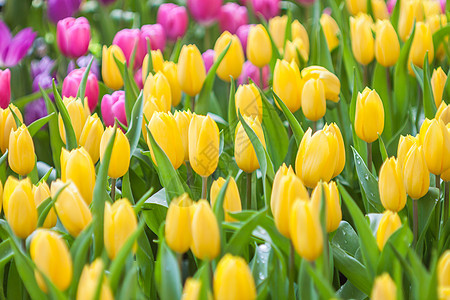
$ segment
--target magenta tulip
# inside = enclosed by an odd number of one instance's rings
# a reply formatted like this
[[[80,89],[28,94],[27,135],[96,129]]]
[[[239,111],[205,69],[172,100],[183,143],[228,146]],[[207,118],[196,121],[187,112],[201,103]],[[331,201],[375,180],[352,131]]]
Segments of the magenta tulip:
[[[4,70],[0,70],[0,106],[2,109],[6,109],[9,105],[11,96],[10,73],[10,69],[6,69]]]
[[[260,73],[260,69],[252,64],[250,61],[246,61],[243,66],[242,72],[238,79],[238,85],[245,84],[249,83],[249,79],[250,79],[256,84],[260,87],[261,87]],[[263,67],[263,88],[267,88],[269,84],[269,80],[270,70],[268,65],[267,65]]]
[[[248,23],[248,18],[247,9],[245,6],[241,6],[235,3],[230,2],[222,6],[221,9],[219,19],[219,26],[222,31],[228,31],[233,34],[235,34],[237,30],[240,26]]]
[[[137,85],[140,90],[143,89],[142,72],[142,68],[138,69],[134,74],[134,79]]]
[[[154,50],[160,49],[163,52],[165,48],[166,43],[166,39],[165,32],[161,24],[152,24],[150,25],[145,25],[141,27],[141,47],[144,51],[144,53],[143,58],[148,53],[147,48],[147,39],[151,40],[150,41],[151,49]]]
[[[126,117],[125,106],[125,91],[116,91],[109,95],[107,94],[103,96],[101,104],[101,111],[104,122],[106,126],[113,126],[116,118],[121,124],[128,125]]]
[[[187,29],[188,23],[188,15],[185,7],[176,5],[172,3],[165,3],[160,6],[158,10],[157,17],[157,23],[161,24],[164,29],[166,35],[168,39],[175,42],[178,38],[183,37]]]
[[[80,84],[85,71],[85,67],[80,69],[76,69],[69,73],[66,77],[63,82],[62,92],[62,96],[69,97],[74,97],[77,95]],[[97,106],[99,94],[99,89],[98,80],[96,76],[91,72],[89,73],[86,85],[85,95],[88,101],[88,105],[91,112],[94,111],[96,106]]]
[[[246,53],[247,41],[248,36],[251,26],[253,26],[253,24],[248,24],[250,25],[243,25],[238,28],[236,32],[236,34],[240,40],[243,50],[244,48],[244,53]]]
[[[89,23],[87,19],[83,17],[77,18],[68,17],[62,20],[57,23],[57,43],[60,50],[63,55],[70,58],[77,58],[86,54],[87,53],[90,41],[90,27]]]
[[[214,63],[215,51],[212,49],[208,49],[210,50],[206,50],[202,55],[202,56],[204,63],[206,72],[208,72],[210,68],[211,68]]]
[[[136,68],[141,65],[144,57],[145,53],[145,46],[141,40],[141,31],[138,29],[124,29],[117,32],[113,40],[112,44],[119,46],[126,58],[127,64],[129,64],[134,50],[135,52],[135,56],[134,67]]]
[[[224,0],[187,0],[187,6],[193,17],[197,22],[203,25],[208,26],[215,22],[219,16],[221,7]]]
[[[26,28],[20,31],[13,37],[8,27],[4,22],[0,20],[0,66],[9,67],[13,67],[16,65],[26,56],[34,41],[36,36],[36,32],[33,32],[31,28]]]
[[[79,9],[82,0],[48,0],[47,5],[47,13],[50,20],[55,24],[59,21],[63,19],[68,17],[72,17]]]
[[[260,14],[267,20],[268,20],[276,16],[280,13],[280,0],[252,0],[252,5],[255,15],[259,15]]]

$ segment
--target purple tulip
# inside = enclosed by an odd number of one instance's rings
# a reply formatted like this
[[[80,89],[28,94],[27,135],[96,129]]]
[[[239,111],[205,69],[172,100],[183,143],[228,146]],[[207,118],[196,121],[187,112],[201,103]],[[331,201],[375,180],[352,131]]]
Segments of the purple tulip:
[[[207,50],[202,54],[202,56],[204,63],[206,71],[207,73],[209,70],[212,66],[214,62],[215,55],[215,51],[211,49]]]
[[[221,7],[224,0],[187,0],[187,4],[188,8],[192,15],[195,20],[199,23],[206,26],[210,25],[216,21],[219,16]]]
[[[50,57],[46,56],[39,60],[33,60],[31,63],[31,74],[32,78],[34,78],[41,74],[50,74],[52,71],[55,63]]]
[[[151,49],[154,50],[159,49],[163,52],[165,48],[166,41],[166,37],[164,29],[162,25],[160,24],[149,24],[141,27],[141,35],[142,39],[141,40],[145,53],[143,57],[147,54],[147,39],[150,39]]]
[[[161,5],[158,10],[157,17],[157,23],[161,24],[165,31],[166,36],[169,40],[176,41],[178,38],[183,37],[187,29],[188,23],[188,16],[185,7],[176,5],[172,3],[167,3]]]
[[[241,6],[235,3],[230,2],[222,6],[221,9],[219,19],[219,26],[222,31],[228,31],[233,34],[235,34],[237,30],[240,26],[248,23],[248,18],[247,9],[245,6]]]
[[[125,108],[125,91],[114,91],[111,96],[107,94],[103,96],[101,104],[101,111],[104,122],[106,126],[113,126],[116,118],[120,122],[125,125],[129,125],[127,123]]]
[[[142,76],[142,68],[141,68],[137,70],[134,75],[134,79],[137,85],[140,90],[143,89],[144,83],[143,85]]]
[[[62,96],[71,97],[76,97],[83,75],[84,77],[85,68],[79,68],[81,69],[76,69],[69,73],[64,80],[62,90]],[[89,72],[86,85],[85,95],[88,101],[88,105],[91,112],[94,110],[97,105],[98,101],[99,93],[99,89],[97,77],[91,72]]]
[[[266,20],[268,20],[276,16],[280,13],[280,0],[252,0],[252,6],[255,14],[257,15],[261,14]]]
[[[113,40],[113,44],[119,46],[122,50],[123,54],[124,54],[128,64],[129,64],[134,50],[136,47],[135,57],[135,61],[134,66],[137,67],[142,63],[144,56],[144,51],[142,48],[141,35],[141,31],[138,29],[124,29],[117,32]]]
[[[243,66],[243,69],[241,74],[238,79],[238,85],[245,84],[249,83],[249,77],[256,84],[261,88],[260,72],[259,68],[253,65],[250,61],[246,61]],[[269,79],[270,71],[268,65],[267,65],[263,67],[263,88],[267,88],[269,84]]]
[[[77,58],[86,54],[88,50],[90,39],[90,27],[89,23],[87,19],[83,17],[75,18],[69,17],[61,20],[57,23],[57,43],[60,50],[63,55],[70,58]]]
[[[6,109],[9,105],[11,96],[10,73],[10,69],[6,69],[4,70],[0,70],[0,106],[2,109]]]
[[[253,24],[248,24],[250,25],[243,25],[238,28],[236,32],[236,34],[240,40],[241,43],[245,53],[247,45],[247,40],[250,29]]]
[[[48,0],[47,9],[48,16],[51,21],[56,24],[59,21],[65,18],[73,16],[78,10],[81,3],[81,0]]]
[[[43,89],[47,89],[52,87],[52,82],[53,78],[49,74],[43,73],[42,73],[38,75],[33,79],[32,88],[33,92],[36,92],[40,90],[40,86]]]
[[[34,122],[35,121],[48,115],[45,102],[43,98],[40,98],[30,103],[25,106],[25,114],[24,119],[25,123],[27,126]]]
[[[98,62],[92,54],[87,54],[89,55],[83,56],[81,57],[76,60],[76,65],[74,61],[70,61],[68,65],[68,68],[67,73],[69,73],[77,68],[75,67],[78,66],[81,68],[86,68],[89,64],[92,58],[93,59],[94,59],[92,64],[91,67],[90,72],[93,73],[98,79],[100,76],[99,67]]]
[[[34,41],[36,34],[31,28],[26,28],[20,31],[13,38],[9,29],[6,24],[2,21],[0,21],[0,66],[12,67],[18,64],[28,52]]]

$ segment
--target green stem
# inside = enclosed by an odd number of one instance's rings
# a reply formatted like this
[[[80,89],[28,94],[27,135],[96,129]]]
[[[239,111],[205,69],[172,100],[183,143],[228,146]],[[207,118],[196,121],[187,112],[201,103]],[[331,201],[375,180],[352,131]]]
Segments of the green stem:
[[[370,173],[372,173],[372,143],[367,143],[367,166]]]
[[[442,209],[442,205],[440,199],[441,190],[440,185],[440,177],[439,175],[435,175],[435,185],[438,190],[438,195],[437,202],[435,210],[436,220],[436,224],[437,232],[439,232],[440,224],[441,226]]]
[[[413,204],[413,245],[415,245],[417,244],[418,232],[418,200],[414,199],[412,200]]]
[[[364,84],[367,88],[369,85],[369,76],[368,65],[364,65],[363,68],[363,78]]]
[[[116,180],[114,177],[111,182],[111,198],[114,203],[115,201],[115,196],[116,184]]]
[[[312,124],[312,133],[315,133],[317,130],[317,121],[313,121]]]
[[[202,199],[206,199],[207,195],[207,187],[208,177],[202,177],[202,192],[201,197]]]
[[[246,189],[247,207],[249,210],[253,208],[251,204],[251,200],[252,184],[252,173],[247,173],[247,184]]]
[[[185,164],[186,164],[186,168],[187,176],[186,180],[188,187],[191,187],[191,180],[192,172],[191,167],[189,161],[186,161]]]
[[[448,220],[449,214],[449,198],[450,186],[450,182],[446,182],[445,185],[444,202],[444,226]]]
[[[260,69],[259,67],[260,79],[260,84],[261,90],[264,90],[264,86],[263,73],[263,67],[261,67]]]
[[[289,295],[288,299],[295,299],[294,281],[295,271],[295,250],[293,244],[291,240],[290,245],[289,265]]]

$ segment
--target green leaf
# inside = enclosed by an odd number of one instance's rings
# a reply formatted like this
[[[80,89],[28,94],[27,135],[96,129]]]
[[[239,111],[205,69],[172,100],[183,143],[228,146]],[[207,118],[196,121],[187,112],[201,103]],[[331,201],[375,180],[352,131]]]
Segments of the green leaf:
[[[168,204],[167,202],[165,189],[164,188],[154,194],[149,198],[145,202],[142,207],[142,212],[145,220],[148,226],[156,235],[159,233],[159,229],[161,225],[165,220],[168,208]]]
[[[379,140],[378,138],[379,143],[379,147],[381,155],[383,162],[387,159],[388,159],[388,154],[383,140],[381,136],[379,134]]]
[[[158,252],[158,257],[156,263],[155,277],[159,293],[160,299],[164,300],[179,299],[181,298],[182,289],[181,276],[179,267],[175,255],[171,252],[163,239],[159,246]]]
[[[226,181],[221,188],[213,206],[213,210],[216,217],[219,229],[221,241],[221,245],[222,249],[225,244],[225,232],[224,232],[222,224],[225,218],[225,214],[223,205],[224,203],[226,192],[230,181],[230,177],[228,177]]]
[[[132,156],[137,147],[139,140],[141,136],[143,117],[143,108],[144,104],[142,91],[141,91],[136,101],[132,110],[131,117],[129,124],[128,131],[126,132],[126,136],[130,142],[130,152]]]
[[[11,246],[10,239],[8,238],[0,243],[0,268],[4,268],[5,264],[9,262],[13,257],[14,254]]]
[[[9,152],[7,148],[5,152],[0,158],[0,165],[2,165],[7,161],[8,157],[8,152]]]
[[[179,56],[181,51],[182,41],[182,39],[180,38],[178,38],[176,43],[173,49],[170,59],[170,61],[173,61],[174,63],[178,63]]]
[[[318,271],[313,269],[310,264],[306,264],[306,269],[308,273],[311,277],[316,286],[319,293],[322,297],[324,299],[331,299],[335,297],[335,292],[334,290],[326,278]]]
[[[93,56],[85,69],[82,79],[80,82],[80,83],[77,94],[77,98],[80,98],[83,104],[83,106],[85,105],[84,100],[85,102],[85,95],[87,82],[90,71],[94,58]]]
[[[235,104],[235,100],[236,86],[235,88],[236,83],[234,79],[232,78],[231,77],[230,88],[229,100],[228,109],[228,117],[229,131],[233,133],[235,132],[235,128],[238,122],[237,117]],[[231,134],[233,140],[234,142],[234,135],[235,134]]]
[[[53,78],[53,91],[55,99],[55,102],[58,109],[62,118],[64,126],[66,138],[66,146],[67,150],[69,150],[76,149],[78,145],[76,137],[71,121],[70,116],[65,106],[57,89],[55,84],[55,80]],[[49,113],[51,113],[50,110]]]
[[[18,129],[22,124],[22,122],[14,111],[11,106],[8,106],[8,108],[10,111],[15,121],[15,123]]]
[[[336,245],[343,250],[349,254],[354,257],[356,253],[359,248],[359,239],[356,233],[350,224],[346,221],[341,221],[341,222],[332,239],[332,243]]]
[[[69,184],[70,183],[66,183],[58,190],[54,197],[52,197],[50,202],[46,200],[51,199],[49,198],[45,200],[39,205],[38,209],[39,215],[37,228],[42,227],[49,212],[56,202],[59,196],[62,192]]]
[[[292,130],[292,132],[295,138],[298,147],[299,143],[300,144],[304,134],[304,131],[301,126],[297,120],[284,103],[272,89],[272,92],[275,100],[281,108],[283,113],[288,121]]]
[[[53,118],[57,115],[55,114],[57,113],[53,112],[52,113],[35,121],[27,127],[30,134],[32,137],[47,123]]]
[[[433,45],[436,52],[440,45],[440,44],[444,42],[446,37],[449,35],[450,35],[450,25],[446,25],[437,30],[433,35]]]
[[[431,82],[430,67],[428,61],[428,51],[425,55],[424,59],[423,80],[423,102],[425,117],[429,119],[433,119],[435,115],[437,110],[433,95],[431,86]]]
[[[436,207],[437,201],[439,194],[439,189],[434,187],[430,187],[428,193],[420,199],[411,201],[418,201],[418,232],[419,236],[418,238],[417,245],[419,245],[423,242],[432,218],[432,213]]]
[[[114,54],[114,59],[123,79],[124,84],[125,98],[125,110],[128,123],[129,125],[131,122],[131,116],[134,105],[138,96],[138,91],[137,86],[132,75],[130,75],[127,67],[125,63],[120,61]]]

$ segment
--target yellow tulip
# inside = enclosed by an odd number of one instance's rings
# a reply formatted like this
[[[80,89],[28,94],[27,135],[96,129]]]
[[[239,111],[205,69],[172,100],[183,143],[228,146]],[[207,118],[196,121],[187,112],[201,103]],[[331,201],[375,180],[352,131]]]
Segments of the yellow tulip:
[[[325,88],[323,82],[319,79],[309,79],[304,83],[302,91],[301,101],[302,111],[306,118],[312,121],[316,121],[321,119],[325,115],[326,109]]]
[[[172,103],[172,97],[171,90],[169,82],[163,73],[159,72],[155,75],[149,74],[145,82],[143,93],[146,102],[150,97],[154,97],[161,100],[162,103],[164,103],[164,111],[169,111],[171,107]]]
[[[309,261],[314,261],[322,254],[323,248],[323,234],[318,215],[313,210],[311,202],[297,200],[292,206],[290,214],[290,233],[292,238],[292,242],[297,253],[303,258]]]
[[[231,176],[226,190],[224,199],[223,203],[223,207],[225,215],[225,221],[230,222],[238,221],[228,214],[230,212],[240,212],[242,209],[241,200],[238,188],[236,183],[233,177]],[[222,188],[226,181],[223,177],[220,177],[212,183],[210,191],[211,206],[213,207]]]
[[[108,176],[112,178],[118,178],[123,176],[128,170],[130,162],[130,145],[128,140],[124,133],[117,127],[115,134],[115,138],[112,151],[108,172]],[[114,132],[114,127],[107,127],[102,137],[100,144],[100,161],[102,161],[104,156],[105,151],[107,147],[111,137]]]
[[[8,149],[10,132],[17,130],[17,126],[13,115],[11,111],[11,108],[22,123],[23,123],[23,119],[22,115],[20,111],[14,104],[10,104],[6,109],[0,109],[0,146],[2,153],[5,153],[6,149]]]
[[[418,136],[418,140],[420,145],[422,145],[424,144],[424,140],[426,133],[430,126],[432,122],[433,121],[425,117],[425,119],[422,124],[420,128],[420,130]]]
[[[320,218],[320,214],[322,199],[322,191],[324,192],[325,198],[325,203],[326,221],[326,228],[327,232],[334,232],[338,228],[340,223],[342,219],[342,212],[340,202],[338,189],[335,182],[331,181],[329,184],[325,182],[320,182],[314,189],[311,196],[312,209]]]
[[[206,200],[199,200],[195,206],[195,210],[193,214],[191,227],[192,229],[192,239],[191,250],[196,257],[202,260],[212,260],[218,256],[220,252],[220,235],[217,220],[209,204]]]
[[[178,80],[178,68],[176,64],[170,61],[166,61],[163,65],[163,69],[162,72],[168,81],[170,85],[171,96],[172,100],[172,106],[177,107],[181,100],[181,89],[180,84]]]
[[[282,16],[276,16],[269,20],[269,31],[272,37],[274,42],[278,49],[282,50],[284,47],[286,29],[288,18],[286,14]],[[309,53],[309,39],[306,30],[302,24],[298,20],[294,20],[291,24],[291,40],[295,40],[297,38],[301,39],[305,47],[306,53]]]
[[[36,208],[38,208],[41,203],[47,199],[51,197],[50,189],[47,183],[46,182],[42,182],[37,185],[38,186],[33,186],[32,191]],[[57,222],[57,218],[56,213],[54,208],[52,207],[48,213],[43,225],[44,228],[50,228],[55,226]]]
[[[373,60],[374,56],[374,39],[372,33],[372,20],[368,15],[364,14],[360,14],[356,17],[350,17],[350,26],[351,38],[352,50],[356,60],[363,65],[367,65]]]
[[[437,267],[437,271],[438,283],[439,286],[445,286],[449,287],[450,285],[450,250],[446,250],[441,256],[439,259]]]
[[[277,94],[287,107],[292,113],[296,112],[301,106],[301,82],[300,73],[297,65],[293,62],[289,63],[284,60],[277,60],[274,71],[273,80],[273,91]],[[277,102],[277,107],[279,107]]]
[[[200,280],[192,278],[188,278],[186,281],[184,286],[182,295],[181,300],[196,300],[200,299],[201,286],[202,282]]]
[[[433,119],[427,129],[423,138],[423,149],[425,157],[426,162],[429,170],[432,174],[439,175],[443,173],[446,170],[450,168],[450,135],[442,120]]]
[[[418,140],[417,138],[410,135],[406,135],[408,136],[400,136],[400,137],[397,149],[397,162],[400,168],[403,169],[403,164],[405,160],[406,156],[408,152],[415,143],[419,141]]]
[[[331,123],[330,125],[326,124],[323,128],[324,133],[325,132],[329,132],[333,134],[334,134],[337,139],[338,145],[336,164],[335,170],[332,176],[332,178],[333,178],[340,174],[343,170],[345,166],[346,156],[345,151],[345,147],[342,135],[340,130],[336,123]]]
[[[423,68],[424,61],[425,55],[428,51],[428,62],[431,63],[434,57],[434,49],[432,35],[429,25],[422,22],[416,23],[416,28],[409,55],[409,62],[412,62],[415,65],[421,68]],[[410,63],[408,65],[410,69]]]
[[[127,241],[137,228],[137,220],[135,212],[128,199],[124,198],[114,202],[111,206],[110,202],[105,202],[104,221],[104,241],[107,254],[110,259],[113,260]],[[133,248],[133,254],[136,250],[137,244],[135,244]]]
[[[287,41],[285,50],[284,55],[284,59],[289,62],[293,61],[298,65],[300,66],[300,60],[299,62],[298,52],[302,58],[303,61],[307,62],[308,60],[308,52],[307,52],[304,44],[301,38],[296,38],[296,39],[291,42],[292,41]]]
[[[448,182],[450,181],[450,168],[446,170],[445,170],[440,176],[443,181]],[[450,126],[448,123],[446,127],[446,128],[449,134],[450,134]]]
[[[164,59],[162,53],[160,49],[156,49],[158,50],[151,50],[152,61],[153,71],[156,73],[161,71],[162,72],[164,68]],[[148,54],[146,54],[143,61],[142,68],[142,78],[143,82],[145,82],[147,78],[148,68]]]
[[[220,140],[218,127],[214,120],[209,116],[202,116],[194,114],[189,125],[189,159],[191,166],[196,173],[203,177],[207,177],[213,173],[217,167],[219,159],[219,140]]]
[[[256,288],[252,273],[247,263],[243,258],[229,254],[226,254],[219,262],[215,271],[213,284],[214,294],[214,298],[217,300],[252,300],[256,299]]]
[[[430,0],[426,0],[422,1],[424,15],[426,19],[428,19],[433,16],[441,14],[441,10],[440,1]]]
[[[235,97],[235,103],[237,116],[239,111],[243,116],[258,117],[259,122],[262,122],[263,113],[263,109],[261,96],[259,91],[256,86],[252,83],[248,84],[244,84],[239,86],[236,92]]]
[[[371,0],[372,6],[373,16],[374,14],[375,19],[382,20],[388,20],[390,16],[387,8],[386,1],[382,0]]]
[[[291,34],[292,38],[290,39],[294,40],[298,38],[300,38],[305,48],[306,53],[309,55],[310,46],[309,43],[309,39],[308,34],[304,26],[296,19],[292,22],[291,27]]]
[[[35,154],[35,150],[32,138],[25,124],[22,124],[17,130],[11,131],[9,139],[9,145],[8,162],[11,169],[16,173],[20,175],[24,176],[28,174],[34,169],[36,162]]]
[[[413,199],[418,199],[424,196],[428,192],[430,181],[429,175],[429,171],[426,162],[423,147],[417,144],[414,144],[407,153],[404,159],[403,166],[403,179],[406,191],[409,196]]]
[[[346,0],[346,5],[349,12],[353,15],[357,15],[360,13],[367,13],[367,1],[363,0]]]
[[[385,161],[381,167],[379,175],[379,181],[378,183],[380,198],[384,208],[396,212],[402,210],[406,203],[406,192],[405,187],[403,181],[402,171],[400,165],[393,156]]]
[[[336,22],[329,14],[323,13],[320,19],[320,23],[326,39],[328,48],[330,52],[334,50],[339,45],[339,41],[338,36],[340,34],[340,30]]]
[[[67,245],[63,238],[56,232],[46,229],[39,229],[32,238],[30,245],[30,256],[36,266],[35,274],[38,285],[45,292],[47,292],[47,286],[41,274],[44,274],[56,287],[62,291],[66,290],[69,286],[72,280],[72,275],[73,269],[71,256]]]
[[[114,57],[116,57],[120,62],[125,63],[126,59],[120,47],[113,45],[109,47],[103,46],[102,57],[102,75],[103,81],[105,85],[114,90],[120,89],[123,85],[123,81],[122,76],[117,65]]]
[[[239,122],[236,128],[235,143],[234,151],[236,163],[240,169],[247,173],[251,173],[260,167],[256,154],[255,150],[242,124]],[[253,130],[257,136],[263,147],[266,147],[264,135],[263,130],[260,123],[257,118],[253,118],[244,116],[245,121]]]
[[[386,210],[383,214],[383,215],[379,223],[379,224],[376,235],[377,244],[379,249],[382,250],[389,238],[395,231],[401,227],[401,222],[400,218],[397,213],[389,210]]]
[[[433,34],[440,29],[446,26],[447,24],[447,16],[444,14],[438,14],[428,17],[427,18],[426,22],[429,26],[432,34]],[[444,45],[442,44],[437,48],[439,49],[435,49],[435,54],[436,58],[441,60],[444,58],[445,54]],[[444,37],[444,43],[448,43],[448,37]]]
[[[92,216],[88,206],[82,197],[76,186],[72,181],[62,191],[56,201],[55,206],[57,214],[61,222],[66,229],[72,236],[77,237],[86,227],[92,220]],[[65,184],[60,179],[51,184],[51,193],[53,199],[58,192]]]
[[[184,161],[189,161],[189,137],[188,139],[189,129],[190,123],[193,116],[193,115],[189,110],[185,111],[176,111],[174,115],[175,120],[177,124],[181,137],[183,147],[184,151]]]
[[[375,279],[371,294],[371,299],[374,300],[396,300],[397,298],[397,290],[396,286],[394,282],[391,278],[388,273],[383,273],[383,274],[379,276]]]
[[[443,121],[445,125],[448,125],[450,122],[450,108],[446,103],[442,101],[438,108],[438,109],[435,116],[436,119],[441,120]]]
[[[186,193],[181,196],[172,200],[167,211],[165,227],[165,238],[168,246],[174,251],[178,253],[184,253],[188,251],[192,242],[191,219],[192,201]]]
[[[407,1],[402,1],[401,6],[398,23],[398,32],[401,39],[404,43],[408,39],[413,29],[414,21],[416,22],[423,21],[423,8],[421,0],[405,0]]]
[[[89,154],[94,164],[99,160],[100,154],[100,141],[102,136],[104,132],[104,128],[102,123],[96,113],[92,114],[94,115],[88,117],[83,128],[79,141],[79,145],[85,148]]]
[[[389,20],[385,20],[381,21],[379,20],[376,24],[375,52],[375,56],[378,63],[385,67],[390,67],[394,65],[397,61],[399,57],[400,51],[400,46],[396,32]]]
[[[178,64],[178,78],[182,91],[183,91],[190,96],[194,96],[198,94],[201,90],[204,82],[206,78],[206,71],[202,57],[200,52],[195,45],[184,45],[180,53]]]
[[[358,137],[368,143],[371,143],[378,139],[378,136],[381,135],[384,129],[384,109],[383,104],[377,92],[366,87],[362,93],[358,93],[356,105],[355,118],[355,130]]]
[[[324,85],[325,91],[325,97],[326,99],[337,103],[339,101],[340,85],[340,81],[338,77],[334,74],[323,67],[319,66],[311,66],[304,68],[301,72],[302,84],[311,79],[320,79]]]
[[[91,265],[85,265],[82,272],[78,285],[77,296],[76,300],[93,300],[95,296],[97,290],[98,284],[101,284],[99,300],[113,300],[114,298],[108,280],[104,274],[104,266],[103,262],[101,258],[97,258]]]
[[[272,213],[274,212],[275,202],[274,204],[275,196],[273,195],[276,195],[280,192],[275,189],[278,189],[281,179],[285,176],[291,173],[295,174],[292,168],[292,166],[287,167],[285,163],[283,163],[279,168],[275,174],[273,182],[272,190],[272,194],[270,202],[270,207],[272,211]]]
[[[270,38],[266,30],[262,24],[257,24],[259,25],[252,26],[249,32],[247,42],[247,47],[246,52],[248,60],[254,65],[261,68],[268,64],[272,57],[272,47],[271,43]]]
[[[70,120],[76,137],[77,143],[80,139],[81,133],[90,114],[89,108],[86,100],[83,105],[82,99],[72,97],[68,98],[64,97],[63,100],[64,105],[66,108],[70,118]],[[65,145],[66,139],[65,127],[60,113],[58,119],[60,136]]]
[[[431,78],[432,94],[433,92],[434,101],[436,105],[436,107],[439,107],[441,103],[442,103],[444,90],[446,81],[447,81],[447,76],[440,66],[438,68],[434,70]]]
[[[37,225],[38,215],[32,191],[32,186],[29,177],[20,181],[11,176],[9,176],[6,182],[3,197],[3,208],[6,220],[16,236],[23,239],[27,238],[36,228]]]
[[[147,133],[146,129],[147,123],[146,118],[149,122],[152,118],[154,113],[159,112],[167,112],[171,111],[167,107],[165,100],[160,98],[159,99],[155,97],[151,96],[145,102],[144,100],[143,114],[142,131],[145,141],[148,142],[147,139]]]
[[[218,77],[224,81],[229,82],[230,80],[230,75],[233,79],[237,79],[241,73],[243,65],[245,61],[244,54],[241,43],[239,39],[236,35],[233,35],[227,31],[224,31],[217,40],[214,47],[215,55],[215,60],[217,60],[218,56],[222,53],[230,42],[232,42],[228,50],[220,64],[216,72]]]

